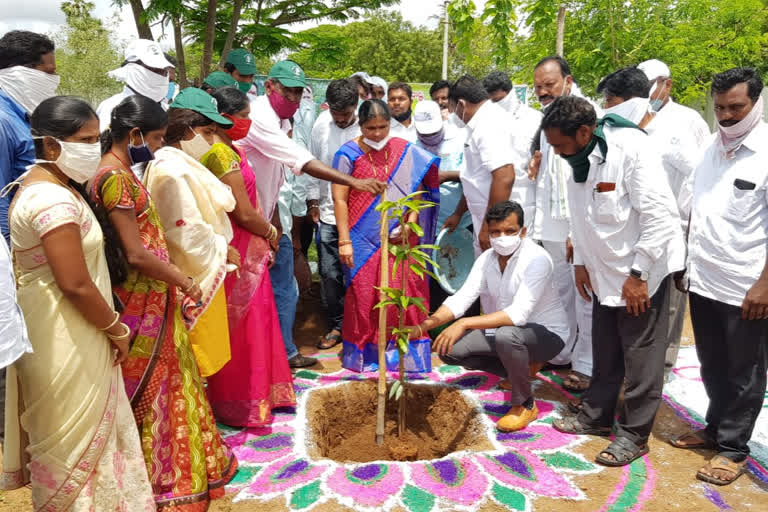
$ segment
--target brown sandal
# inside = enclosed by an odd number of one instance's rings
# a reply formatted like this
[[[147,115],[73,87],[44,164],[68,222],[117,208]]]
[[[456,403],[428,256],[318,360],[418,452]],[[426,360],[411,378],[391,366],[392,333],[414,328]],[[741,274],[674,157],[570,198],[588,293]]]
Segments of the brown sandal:
[[[728,485],[732,483],[740,477],[744,473],[746,464],[746,459],[741,462],[735,462],[722,455],[716,455],[703,467],[696,474],[697,478],[708,483],[721,486]],[[730,479],[719,479],[710,473],[715,470],[723,471],[735,475]],[[702,472],[706,470],[709,474]]]
[[[317,349],[324,350],[330,349],[342,342],[342,337],[338,334],[332,334],[330,331],[324,338],[320,339],[316,345]]]
[[[586,391],[589,387],[592,378],[577,371],[571,370],[563,380],[563,388],[569,391],[578,392]]]
[[[697,449],[714,449],[716,444],[707,433],[705,429],[696,429],[685,433],[668,441],[675,448],[692,450]],[[694,442],[688,442],[692,440]]]

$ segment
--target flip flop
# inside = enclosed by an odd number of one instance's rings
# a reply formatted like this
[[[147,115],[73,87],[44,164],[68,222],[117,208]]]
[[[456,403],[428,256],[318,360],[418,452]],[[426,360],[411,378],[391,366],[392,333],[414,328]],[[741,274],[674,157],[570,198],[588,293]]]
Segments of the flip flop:
[[[735,462],[722,455],[716,455],[701,469],[696,474],[697,478],[708,483],[720,486],[728,485],[734,482],[745,472],[746,460],[739,462]],[[708,475],[702,472],[702,470],[712,471],[715,470],[725,471],[735,475],[732,479],[726,480],[717,478],[712,475]]]
[[[589,387],[592,378],[577,371],[571,370],[563,380],[563,388],[569,391],[578,392],[586,391]]]
[[[624,466],[630,463],[648,453],[649,449],[647,443],[642,446],[638,446],[627,438],[622,437],[618,437],[605,449],[601,451],[595,459],[595,461],[605,466],[614,467]],[[613,458],[604,457],[603,453],[611,455]]]
[[[583,435],[610,436],[612,430],[608,427],[593,427],[582,423],[575,417],[569,417],[556,420],[553,423],[553,428],[559,432],[577,435]]]
[[[331,334],[330,332],[324,336],[316,345],[317,349],[326,350],[332,348],[341,343],[342,339],[341,335],[335,334]],[[329,342],[329,341],[333,343],[328,344],[325,342]]]
[[[696,449],[713,449],[716,447],[716,443],[710,438],[705,429],[695,429],[687,432],[673,439],[669,440],[669,444],[676,448],[693,450]],[[699,442],[689,443],[683,442],[687,439],[693,439]]]

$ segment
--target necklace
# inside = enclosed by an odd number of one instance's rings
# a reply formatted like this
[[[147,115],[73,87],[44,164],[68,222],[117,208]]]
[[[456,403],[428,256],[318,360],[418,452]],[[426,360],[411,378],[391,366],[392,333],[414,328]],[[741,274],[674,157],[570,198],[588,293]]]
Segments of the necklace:
[[[373,152],[369,150],[368,155],[369,159],[373,172],[375,179],[379,179],[378,173],[371,154]],[[388,177],[388,150],[384,151],[385,161],[383,171],[385,181]]]

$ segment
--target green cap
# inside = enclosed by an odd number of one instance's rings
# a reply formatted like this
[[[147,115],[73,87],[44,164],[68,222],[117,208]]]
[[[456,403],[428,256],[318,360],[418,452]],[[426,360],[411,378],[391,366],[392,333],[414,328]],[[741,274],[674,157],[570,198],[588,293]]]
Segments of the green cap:
[[[253,54],[247,50],[242,48],[230,50],[227,56],[226,62],[234,65],[238,72],[242,75],[252,75],[256,73],[257,69],[255,65],[255,58]]]
[[[205,78],[204,83],[207,84],[213,88],[226,87],[237,87],[238,83],[231,75],[222,71],[215,71]]]
[[[303,69],[295,62],[289,60],[285,60],[276,63],[271,69],[267,78],[273,78],[278,80],[283,85],[287,87],[306,87],[306,78]]]
[[[218,111],[216,99],[204,91],[194,87],[189,87],[180,91],[170,106],[170,108],[185,109],[196,111],[211,120],[219,124],[229,127],[233,125],[232,121],[222,116]]]

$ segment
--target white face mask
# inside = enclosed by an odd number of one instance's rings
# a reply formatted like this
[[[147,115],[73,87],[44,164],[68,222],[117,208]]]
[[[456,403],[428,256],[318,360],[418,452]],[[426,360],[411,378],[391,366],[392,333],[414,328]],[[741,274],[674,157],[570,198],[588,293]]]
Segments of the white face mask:
[[[101,158],[101,147],[100,143],[90,143],[68,142],[55,139],[60,147],[60,156],[54,161],[36,159],[35,163],[54,163],[67,177],[80,184],[84,183],[91,179],[97,172]],[[34,137],[41,140],[44,137]]]
[[[136,93],[149,98],[154,101],[159,102],[167,96],[169,85],[169,77],[158,74],[136,63],[129,63],[122,67],[107,73],[109,77],[124,83]]]
[[[634,97],[619,104],[604,110],[605,114],[616,114],[632,122],[637,125],[641,123],[646,114],[650,111],[650,106],[648,98]]]
[[[390,140],[391,136],[387,135],[385,138],[378,142],[371,140],[367,138],[363,138],[363,142],[374,150],[378,151],[385,147]]]
[[[463,129],[467,126],[465,121],[464,120],[464,110],[461,117],[459,117],[454,111],[451,115],[454,123],[459,129]],[[465,107],[466,109],[466,104]]]
[[[0,70],[0,88],[30,114],[34,111],[41,102],[55,95],[60,81],[60,76],[24,66],[15,66]]]
[[[187,154],[196,160],[200,161],[203,156],[211,149],[211,144],[209,144],[201,134],[197,133],[194,129],[190,128],[190,129],[195,135],[192,139],[180,141],[181,149]]]
[[[515,235],[508,235],[490,238],[490,244],[493,250],[498,254],[502,256],[509,256],[516,252],[522,241],[520,234],[519,233]]]

